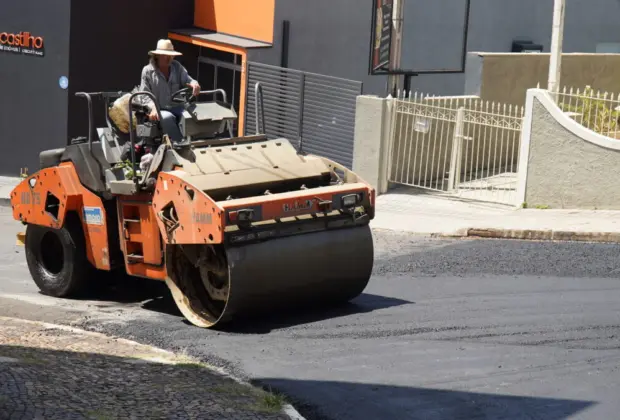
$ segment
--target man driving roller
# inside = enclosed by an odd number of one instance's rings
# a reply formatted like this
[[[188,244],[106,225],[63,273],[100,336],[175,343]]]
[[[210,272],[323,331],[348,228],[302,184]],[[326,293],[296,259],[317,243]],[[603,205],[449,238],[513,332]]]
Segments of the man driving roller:
[[[200,91],[200,84],[190,76],[184,66],[173,58],[182,54],[174,49],[172,42],[166,39],[158,40],[156,49],[149,52],[150,57],[149,64],[142,69],[140,90],[152,93],[155,97],[160,108],[162,119],[161,123],[162,129],[174,143],[180,141],[182,137],[178,124],[184,108],[171,102],[172,94],[185,87],[192,87],[194,97],[198,96]],[[151,98],[145,97],[144,100],[151,110],[149,116],[150,120],[158,120],[158,115]]]

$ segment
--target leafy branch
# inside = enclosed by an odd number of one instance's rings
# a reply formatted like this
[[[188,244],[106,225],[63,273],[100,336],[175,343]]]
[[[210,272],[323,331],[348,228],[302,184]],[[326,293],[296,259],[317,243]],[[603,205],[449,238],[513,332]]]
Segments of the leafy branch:
[[[600,134],[606,135],[618,131],[620,112],[613,108],[614,102],[607,99],[608,93],[606,92],[602,95],[599,93],[595,94],[594,89],[590,86],[586,86],[584,92],[571,97],[577,97],[577,105],[563,103],[559,107],[565,112],[573,112],[578,114],[582,117],[581,124],[590,129]]]

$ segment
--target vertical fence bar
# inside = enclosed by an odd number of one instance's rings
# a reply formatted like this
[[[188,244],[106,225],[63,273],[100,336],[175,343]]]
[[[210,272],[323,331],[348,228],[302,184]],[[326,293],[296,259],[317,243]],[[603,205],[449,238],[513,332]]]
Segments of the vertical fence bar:
[[[418,95],[417,92],[414,96],[414,102],[411,106],[411,115],[409,120],[408,118],[407,126],[406,130],[409,136],[410,142],[408,143],[409,147],[409,151],[407,163],[407,183],[411,184],[416,185],[415,170],[415,166],[417,161],[419,133],[414,130],[410,131],[409,122],[413,121],[412,125],[415,126],[415,121],[417,116],[421,115],[422,104],[418,102],[418,97],[422,98],[423,94]],[[411,167],[411,155],[413,152],[413,170]],[[409,175],[411,175],[412,180],[409,180]],[[414,141],[414,133],[417,133]],[[411,103],[411,95],[410,97],[410,105]],[[415,146],[415,151],[412,151]]]
[[[299,90],[300,94],[299,101],[299,127],[298,125],[299,135],[298,139],[299,145],[299,151],[303,153],[303,138],[304,110],[305,83],[306,76],[305,73],[301,73]]]
[[[441,122],[440,128],[442,135],[440,139],[439,148],[437,154],[439,161],[436,168],[435,177],[436,188],[443,190],[445,182],[445,167],[446,161],[445,156],[442,162],[442,152],[444,145],[444,139],[447,139],[446,126],[450,129],[450,122],[447,122],[448,118],[444,118]],[[447,108],[452,109],[452,101],[451,99]],[[449,144],[447,141],[446,150]],[[441,186],[438,184],[441,179]]]
[[[457,188],[457,179],[460,178],[457,173],[461,169],[458,161],[460,157],[460,142],[462,137],[465,107],[459,107],[456,118],[456,124],[453,137],[452,145],[451,162],[449,178],[449,191],[454,192]]]
[[[404,99],[406,95],[404,95],[403,100],[407,107],[407,111],[406,118],[404,143],[403,150],[402,165],[402,169],[403,173],[401,175],[402,179],[404,179],[406,183],[409,183],[409,169],[411,154],[411,146],[412,142],[411,138],[412,134],[409,130],[409,128],[411,121],[414,118],[416,106],[411,104],[411,97]]]
[[[462,182],[466,183],[471,181],[471,172],[468,171],[468,163],[470,159],[470,138],[468,135],[468,130],[469,126],[467,123],[469,114],[467,112],[467,103],[464,104],[463,129],[463,135],[462,144],[464,156],[462,163],[464,168],[461,172],[463,176]]]
[[[500,174],[507,171],[507,166],[508,162],[512,160],[512,156],[504,156],[504,143],[506,138],[505,136],[508,131],[507,141],[510,141],[510,131],[506,128],[501,129],[500,143],[500,148],[499,155],[501,160],[499,164],[499,170]],[[506,118],[505,125],[506,123],[506,127],[510,126],[511,120],[505,117],[511,114],[507,112],[512,110],[512,104],[508,107],[504,103],[502,113],[502,117]],[[506,151],[509,149],[506,147]]]

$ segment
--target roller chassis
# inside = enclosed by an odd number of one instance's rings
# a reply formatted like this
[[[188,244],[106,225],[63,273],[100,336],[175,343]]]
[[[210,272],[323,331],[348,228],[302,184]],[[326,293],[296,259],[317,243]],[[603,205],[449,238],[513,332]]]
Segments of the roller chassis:
[[[27,260],[31,275],[43,293],[58,297],[73,297],[88,288],[91,273],[122,269],[130,275],[166,282],[179,309],[193,325],[210,328],[230,321],[248,311],[272,310],[276,307],[346,301],[360,294],[368,283],[373,262],[372,236],[368,225],[374,216],[375,190],[350,170],[326,158],[297,152],[286,138],[269,139],[265,134],[233,138],[231,123],[237,117],[222,91],[201,92],[207,94],[223,93],[224,100],[196,104],[185,89],[178,92],[185,110],[180,126],[185,140],[174,145],[147,116],[148,110],[134,100],[138,95],[151,96],[148,92],[131,93],[129,113],[136,115],[137,127],[130,126],[128,135],[123,134],[109,117],[110,102],[124,93],[77,93],[88,100],[90,133],[64,148],[40,153],[40,170],[22,181],[10,194],[14,218],[27,226],[25,237]],[[54,234],[58,244],[50,248],[64,250],[59,271],[47,266],[43,240]],[[94,139],[93,99],[104,99],[107,128],[97,128],[98,139]],[[154,154],[148,170],[138,173],[138,159],[150,149]],[[130,158],[130,169],[120,164]]]

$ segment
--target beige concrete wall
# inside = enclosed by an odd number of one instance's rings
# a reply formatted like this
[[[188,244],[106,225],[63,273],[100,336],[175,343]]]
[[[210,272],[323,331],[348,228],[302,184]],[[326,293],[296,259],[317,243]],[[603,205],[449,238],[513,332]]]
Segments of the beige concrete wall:
[[[527,164],[525,200],[529,208],[540,205],[561,209],[620,209],[620,197],[618,183],[620,179],[620,141],[602,136],[588,130],[562,113],[545,91],[536,90],[532,103],[531,131],[529,135],[529,146],[526,151],[529,156],[526,160]],[[526,144],[528,136],[524,133]]]
[[[546,53],[525,54],[515,53],[493,53],[473,52],[468,54],[465,88],[465,95],[479,95],[482,99],[502,103],[524,106],[527,90],[536,87],[539,82],[542,89],[547,87],[550,54]],[[573,87],[583,89],[587,84],[598,90],[620,93],[620,54],[598,54],[568,53],[563,55],[562,62],[561,86]]]
[[[385,167],[387,163],[386,158],[389,137],[390,111],[389,101],[375,96],[361,96],[357,97],[354,141],[353,164],[352,169],[365,181],[369,183],[377,190],[377,194],[387,191],[386,171]]]

